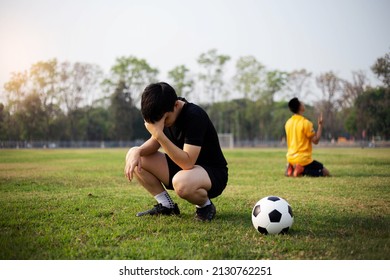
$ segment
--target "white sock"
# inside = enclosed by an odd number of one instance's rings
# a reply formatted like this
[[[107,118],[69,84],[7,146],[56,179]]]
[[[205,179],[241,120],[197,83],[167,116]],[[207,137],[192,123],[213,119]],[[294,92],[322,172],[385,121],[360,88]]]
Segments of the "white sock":
[[[158,201],[156,202],[160,203],[165,207],[170,208],[174,208],[174,203],[171,198],[167,192],[168,191],[163,191],[163,192],[153,197]]]
[[[208,200],[202,205],[196,205],[197,208],[203,208],[211,204],[211,203],[210,199],[206,199]]]

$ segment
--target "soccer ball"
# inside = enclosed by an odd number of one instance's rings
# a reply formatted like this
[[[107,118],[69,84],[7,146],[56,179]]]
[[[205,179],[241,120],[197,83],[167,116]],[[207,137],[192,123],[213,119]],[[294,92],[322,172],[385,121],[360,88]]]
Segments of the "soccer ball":
[[[288,232],[293,223],[294,219],[292,209],[288,202],[281,197],[273,196],[269,196],[263,198],[257,202],[253,208],[252,213],[252,223],[256,230],[263,234],[284,234]]]

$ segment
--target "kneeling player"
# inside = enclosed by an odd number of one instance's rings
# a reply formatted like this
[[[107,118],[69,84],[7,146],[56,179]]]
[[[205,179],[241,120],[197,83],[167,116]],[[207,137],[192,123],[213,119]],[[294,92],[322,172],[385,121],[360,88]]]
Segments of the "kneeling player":
[[[297,99],[299,98],[294,98],[289,101],[288,105],[291,111],[294,115],[286,121],[285,128],[288,150],[286,155],[288,164],[286,170],[286,176],[291,176],[296,177],[305,175],[317,177],[322,176],[330,176],[329,171],[319,162],[312,159],[312,143],[317,144],[319,143],[322,132],[322,122],[323,124],[322,113],[318,120],[318,129],[316,133],[313,127],[313,124],[307,119],[303,115],[305,108],[304,104]]]

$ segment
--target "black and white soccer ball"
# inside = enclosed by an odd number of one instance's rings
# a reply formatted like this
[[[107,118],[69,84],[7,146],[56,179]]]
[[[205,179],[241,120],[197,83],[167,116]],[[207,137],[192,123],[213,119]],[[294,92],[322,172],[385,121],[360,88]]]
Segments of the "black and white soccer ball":
[[[253,208],[252,213],[252,223],[257,231],[263,234],[284,234],[288,232],[292,225],[294,220],[292,209],[288,202],[282,198],[277,196],[267,196],[258,201]]]

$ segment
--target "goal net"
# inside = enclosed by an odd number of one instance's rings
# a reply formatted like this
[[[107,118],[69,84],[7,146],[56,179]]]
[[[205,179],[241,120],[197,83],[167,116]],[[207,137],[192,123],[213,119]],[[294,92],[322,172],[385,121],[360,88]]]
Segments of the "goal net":
[[[234,141],[233,134],[231,133],[219,133],[218,136],[221,147],[222,148],[234,148]]]

